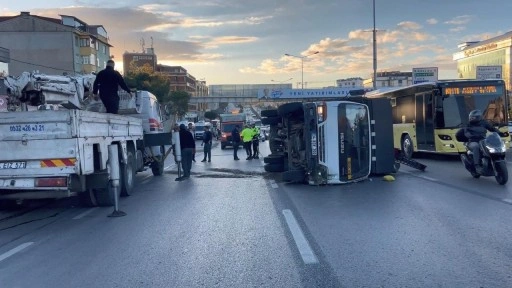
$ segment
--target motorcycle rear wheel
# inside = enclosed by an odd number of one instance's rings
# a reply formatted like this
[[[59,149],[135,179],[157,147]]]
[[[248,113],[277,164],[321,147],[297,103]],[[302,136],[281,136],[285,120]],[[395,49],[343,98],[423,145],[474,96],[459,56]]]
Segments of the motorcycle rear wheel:
[[[506,163],[505,161],[495,162],[496,175],[495,178],[499,185],[504,185],[507,183],[508,179],[508,172],[507,168]]]

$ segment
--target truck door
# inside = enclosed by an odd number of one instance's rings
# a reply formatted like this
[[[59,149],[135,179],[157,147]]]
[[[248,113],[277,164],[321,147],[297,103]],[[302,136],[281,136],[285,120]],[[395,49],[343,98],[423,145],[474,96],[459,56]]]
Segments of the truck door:
[[[370,174],[371,154],[371,147],[369,111],[367,106],[360,103],[342,102],[338,107],[338,140],[339,162],[339,180],[343,182],[347,182],[366,177]]]

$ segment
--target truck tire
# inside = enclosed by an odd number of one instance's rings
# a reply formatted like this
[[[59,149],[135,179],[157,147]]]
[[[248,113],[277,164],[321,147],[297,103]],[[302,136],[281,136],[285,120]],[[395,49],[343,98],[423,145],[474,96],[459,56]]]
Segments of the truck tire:
[[[299,170],[291,170],[283,172],[282,176],[282,180],[287,182],[296,183],[301,183],[305,182],[305,171],[301,169]]]
[[[270,109],[268,110],[262,110],[260,114],[261,114],[261,117],[274,117],[279,116],[278,111],[275,109]]]
[[[281,164],[275,163],[264,164],[264,170],[267,172],[283,172],[285,170],[284,167],[284,163],[279,163]]]
[[[283,117],[287,115],[296,113],[304,111],[303,110],[303,106],[301,102],[290,102],[292,103],[287,103],[282,105],[278,107],[278,112],[279,116]]]
[[[270,155],[266,157],[264,157],[264,163],[269,164],[280,164],[284,163],[284,155],[274,154],[275,155]]]
[[[403,156],[407,159],[411,159],[413,155],[414,149],[414,148],[412,140],[408,134],[404,134],[406,135],[402,136],[401,145],[401,149]]]
[[[159,156],[155,156],[155,159],[156,157],[158,161],[154,161],[151,165],[152,172],[154,176],[159,176],[163,175],[164,169],[164,161],[162,160],[164,155],[165,155],[165,148],[166,147],[162,146],[160,148],[161,155]]]
[[[97,204],[104,207],[113,206],[115,203],[115,199],[116,195],[115,190],[112,186],[112,184],[110,180],[107,185],[107,187],[99,189],[94,189],[94,194],[97,200]]]
[[[81,206],[86,207],[94,207],[98,206],[98,203],[93,189],[87,189],[87,190],[78,194],[78,198]]]
[[[135,173],[136,175],[135,166],[135,161],[133,152],[130,150],[127,151],[127,164],[120,163],[120,186],[121,191],[120,195],[124,197],[129,196],[132,194],[135,183]]]
[[[278,116],[272,116],[274,117],[270,117],[262,118],[261,123],[262,121],[262,125],[267,125],[274,126],[280,124],[282,120],[282,118]]]

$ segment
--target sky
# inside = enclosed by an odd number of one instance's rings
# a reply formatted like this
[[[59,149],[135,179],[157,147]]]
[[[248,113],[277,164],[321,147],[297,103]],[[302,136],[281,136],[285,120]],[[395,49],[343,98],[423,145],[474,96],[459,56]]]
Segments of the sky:
[[[182,66],[197,79],[205,80],[207,84],[249,84],[292,83],[294,88],[303,80],[306,88],[333,86],[336,80],[353,77],[370,78],[373,72],[373,0],[257,0],[82,0],[0,0],[0,16],[17,15],[23,10],[35,15],[59,18],[59,15],[72,15],[91,25],[103,25],[107,31],[117,68],[121,68],[123,52],[142,52],[142,38],[145,48],[154,47],[160,64]],[[377,33],[377,71],[411,71],[413,67],[439,67],[439,79],[452,79],[457,77],[456,64],[453,58],[459,44],[468,41],[479,41],[501,35],[512,30],[512,0],[375,0],[375,17]]]

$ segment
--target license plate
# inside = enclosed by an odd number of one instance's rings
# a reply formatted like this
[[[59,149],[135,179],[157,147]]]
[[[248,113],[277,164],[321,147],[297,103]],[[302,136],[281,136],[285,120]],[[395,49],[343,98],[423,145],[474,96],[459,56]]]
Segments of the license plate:
[[[312,151],[312,155],[316,156],[318,154],[317,145],[317,139],[316,134],[312,134],[311,137],[311,143]]]
[[[26,162],[0,162],[0,169],[25,169],[26,167]]]

